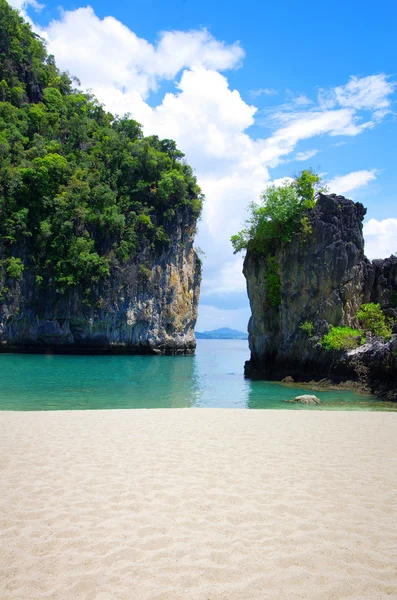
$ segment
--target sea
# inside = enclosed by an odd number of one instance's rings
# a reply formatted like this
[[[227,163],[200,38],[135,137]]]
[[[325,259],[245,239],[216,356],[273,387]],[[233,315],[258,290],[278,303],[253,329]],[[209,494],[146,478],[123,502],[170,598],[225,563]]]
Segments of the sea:
[[[374,397],[353,392],[328,390],[314,392],[304,387],[265,381],[251,381],[244,378],[243,371],[244,363],[249,357],[248,342],[243,340],[198,340],[196,354],[192,356],[79,356],[43,354],[0,354],[0,410],[30,411],[56,410],[121,409],[184,408],[196,407],[250,409],[315,410],[355,410],[388,411],[397,410],[397,403],[382,401]],[[294,397],[306,393],[314,393],[321,401],[321,405],[306,405],[290,402]]]

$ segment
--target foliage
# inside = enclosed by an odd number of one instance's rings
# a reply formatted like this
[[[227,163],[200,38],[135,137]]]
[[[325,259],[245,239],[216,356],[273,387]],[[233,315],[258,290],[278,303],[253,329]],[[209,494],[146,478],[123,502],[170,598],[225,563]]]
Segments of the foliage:
[[[366,304],[362,304],[357,313],[357,317],[365,330],[370,332],[374,335],[381,337],[385,340],[391,339],[392,335],[392,321],[387,320],[379,304],[371,303]]]
[[[362,330],[353,329],[349,327],[336,327],[331,325],[330,330],[327,334],[324,335],[321,341],[321,345],[327,350],[344,350],[357,348],[361,344],[365,343],[366,339]]]
[[[302,217],[300,221],[302,234],[305,239],[310,235],[312,234],[313,230],[312,224],[308,216],[307,215]]]
[[[138,271],[138,277],[139,281],[144,282],[146,282],[150,280],[152,273],[151,269],[150,269],[144,265],[141,264]]]
[[[310,168],[302,171],[295,180],[294,184],[298,195],[304,208],[310,209],[315,207],[316,202],[316,197],[317,193],[325,189],[320,182],[320,176],[314,173]]]
[[[19,280],[22,276],[24,270],[24,266],[22,261],[20,258],[12,257],[8,260],[7,273],[11,278]]]
[[[92,95],[74,88],[71,78],[57,69],[53,57],[47,53],[43,42],[4,0],[0,0],[0,247],[9,260],[22,251],[37,281],[53,280],[61,291],[71,286],[83,284],[87,287],[109,274],[112,263],[125,261],[137,253],[142,245],[151,245],[154,250],[169,242],[166,232],[178,210],[186,210],[194,220],[200,215],[202,196],[191,168],[183,161],[183,155],[172,140],[161,140],[156,136],[144,137],[140,125],[128,116],[113,118]]]
[[[249,210],[251,214],[244,229],[231,238],[232,243],[235,253],[247,249],[262,253],[267,253],[272,240],[280,240],[284,242],[290,242],[297,231],[302,230],[306,236],[312,232],[310,218],[304,213],[315,206],[316,196],[320,188],[320,177],[310,170],[304,170],[297,176],[293,182],[280,187],[270,186],[262,193],[261,204],[251,203]]]
[[[306,321],[299,326],[299,327],[302,331],[308,335],[308,337],[312,337],[314,333],[314,325],[312,322]]]
[[[281,302],[280,288],[281,286],[280,277],[278,271],[278,266],[275,257],[269,257],[267,261],[266,273],[265,282],[266,294],[267,300],[270,306],[274,307],[278,306]]]

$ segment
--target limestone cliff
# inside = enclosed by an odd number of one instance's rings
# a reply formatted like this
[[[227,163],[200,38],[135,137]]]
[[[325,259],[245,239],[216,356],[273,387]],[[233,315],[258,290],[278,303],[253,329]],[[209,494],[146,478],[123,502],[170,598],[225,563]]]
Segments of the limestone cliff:
[[[196,319],[200,280],[200,263],[193,248],[196,223],[201,211],[202,195],[193,171],[173,140],[144,135],[142,128],[130,115],[114,116],[91,94],[75,87],[78,80],[57,69],[54,57],[48,54],[44,43],[18,13],[4,0],[0,0],[0,351],[124,352],[191,353],[195,347],[194,327]]]
[[[161,252],[157,252],[148,244],[131,261],[113,265],[110,276],[92,288],[88,301],[83,288],[76,288],[67,293],[58,293],[51,284],[44,287],[36,284],[32,270],[25,267],[22,280],[16,281],[6,276],[0,280],[0,351],[54,352],[135,353],[159,353],[174,354],[194,352],[195,344],[194,328],[197,316],[201,271],[201,265],[193,247],[196,220],[189,210],[181,209],[176,215],[166,231],[171,240]]]
[[[362,205],[336,195],[320,195],[317,205],[309,214],[312,232],[297,234],[290,243],[277,243],[267,256],[248,251],[243,268],[252,312],[249,324],[249,344],[252,358],[247,362],[245,372],[248,377],[275,379],[291,376],[298,381],[326,378],[338,381],[349,380],[359,381],[374,392],[392,399],[397,399],[397,334],[387,344],[373,338],[356,350],[335,352],[326,351],[319,342],[330,325],[358,327],[356,313],[362,303],[377,302],[397,321],[397,257],[370,262],[365,256],[362,223],[366,210]],[[277,280],[277,298],[274,302],[274,289],[270,289],[269,273],[274,273]],[[299,327],[306,321],[313,324],[314,335],[310,336]]]

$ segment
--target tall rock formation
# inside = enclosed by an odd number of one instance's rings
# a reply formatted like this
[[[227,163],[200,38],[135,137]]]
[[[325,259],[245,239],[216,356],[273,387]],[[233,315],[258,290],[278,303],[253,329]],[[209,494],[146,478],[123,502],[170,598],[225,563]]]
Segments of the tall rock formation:
[[[92,94],[75,88],[76,81],[57,69],[53,55],[48,55],[43,42],[17,12],[4,0],[0,0],[0,351],[119,352],[192,353],[195,347],[194,328],[197,316],[201,266],[193,247],[196,224],[201,211],[202,196],[194,174],[173,140],[144,135],[141,126],[128,115],[121,117],[110,115]]]
[[[359,327],[356,315],[361,304],[371,302],[379,303],[391,317],[397,320],[397,257],[370,262],[365,256],[362,223],[366,210],[360,203],[355,203],[341,196],[321,194],[315,208],[308,213],[313,232],[297,233],[290,243],[276,243],[269,257],[249,251],[245,259],[244,268],[252,314],[249,323],[249,344],[252,358],[246,363],[246,376],[255,378],[281,379],[288,375],[299,381],[326,378],[338,381],[347,380],[359,381],[377,394],[397,400],[397,334],[387,344],[375,339],[355,350],[335,352],[326,351],[319,342],[331,325]],[[300,326],[306,322],[313,323],[314,335],[310,337]],[[276,302],[273,289],[276,284]]]
[[[166,231],[171,240],[162,253],[154,252],[148,244],[137,256],[123,264],[113,265],[110,276],[93,287],[89,302],[84,294],[84,289],[78,287],[67,293],[59,293],[51,284],[44,287],[37,285],[31,269],[25,267],[22,279],[18,281],[6,276],[0,280],[0,351],[43,352],[143,353],[188,354],[193,353],[196,345],[194,333],[200,289],[201,265],[193,246],[195,220],[187,210],[180,210]]]

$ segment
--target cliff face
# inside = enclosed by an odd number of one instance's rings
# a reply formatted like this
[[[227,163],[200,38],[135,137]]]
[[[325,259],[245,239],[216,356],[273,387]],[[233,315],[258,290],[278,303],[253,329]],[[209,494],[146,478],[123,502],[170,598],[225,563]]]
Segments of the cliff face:
[[[127,115],[120,117],[111,115],[92,94],[76,89],[69,75],[58,70],[53,56],[47,54],[44,44],[15,10],[4,0],[0,2],[0,351],[138,352],[189,353],[195,349],[194,327],[196,319],[200,280],[200,264],[193,248],[196,223],[201,211],[202,195],[193,172],[173,140],[144,135],[141,126]]]
[[[0,279],[0,351],[18,351],[90,352],[188,354],[194,352],[196,344],[194,330],[197,314],[201,273],[201,265],[193,247],[195,220],[187,210],[179,210],[166,232],[171,240],[162,252],[155,252],[148,243],[131,261],[113,266],[109,277],[91,288],[88,300],[85,289],[78,287],[67,293],[59,294],[52,285],[37,286],[32,270],[26,265],[21,281],[16,281],[6,276]]]
[[[362,221],[366,211],[362,205],[335,195],[322,195],[310,215],[312,233],[297,234],[290,243],[275,244],[271,258],[251,252],[247,253],[244,268],[252,314],[249,324],[249,343],[252,357],[246,365],[246,376],[276,379],[291,376],[298,381],[326,378],[337,380],[359,380],[374,392],[397,400],[397,335],[388,344],[373,340],[356,350],[345,352],[328,352],[320,345],[319,340],[327,332],[329,325],[359,327],[356,316],[357,311],[362,303],[379,302],[389,315],[397,320],[397,257],[371,262],[364,256],[364,241],[362,233]],[[273,301],[269,287],[269,272],[276,269],[278,302]],[[306,321],[313,324],[315,335],[311,337],[299,327]]]

